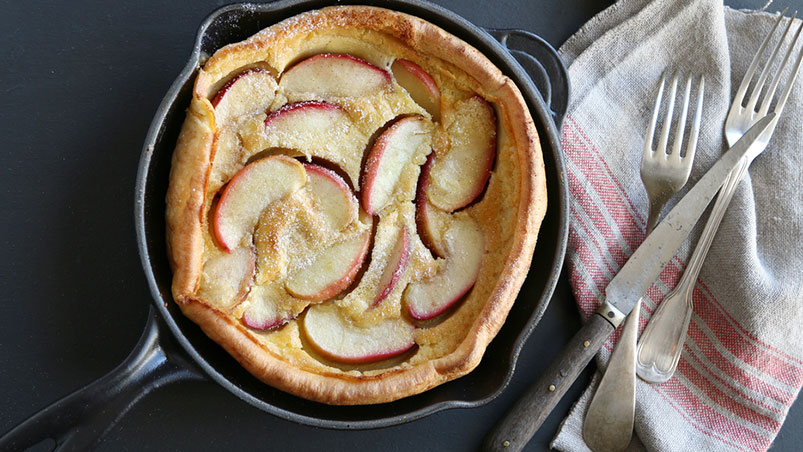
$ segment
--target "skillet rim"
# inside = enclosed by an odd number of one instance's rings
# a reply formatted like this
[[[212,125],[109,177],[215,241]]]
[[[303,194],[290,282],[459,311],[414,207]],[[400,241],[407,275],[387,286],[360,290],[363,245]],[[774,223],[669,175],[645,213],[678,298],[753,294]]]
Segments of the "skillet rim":
[[[209,44],[209,30],[216,21],[226,14],[272,13],[290,17],[300,12],[340,3],[336,1],[316,0],[282,0],[266,4],[231,4],[213,11],[200,25],[189,61],[171,85],[157,110],[146,137],[138,167],[135,198],[135,218],[138,247],[142,264],[159,320],[166,325],[183,350],[213,381],[255,407],[287,420],[318,427],[345,429],[360,429],[386,427],[412,421],[446,409],[476,407],[486,404],[498,396],[508,385],[513,375],[520,351],[546,309],[560,274],[565,253],[568,233],[568,190],[558,132],[551,115],[530,77],[507,49],[486,31],[447,9],[422,0],[356,1],[348,4],[364,4],[382,7],[418,16],[439,26],[476,47],[514,81],[521,91],[535,122],[542,142],[545,157],[552,160],[546,169],[549,187],[549,176],[558,177],[557,240],[552,258],[551,273],[540,291],[540,295],[530,316],[512,344],[509,355],[509,365],[499,387],[486,396],[475,400],[444,400],[432,402],[408,413],[379,418],[348,421],[311,417],[273,405],[235,384],[210,363],[185,334],[168,308],[168,303],[173,303],[171,295],[160,290],[148,245],[146,229],[148,218],[146,200],[149,177],[154,154],[165,146],[161,140],[168,114],[174,109],[182,89],[189,83],[210,52],[205,51],[204,46]],[[556,207],[549,203],[547,215]],[[229,23],[227,27],[237,27],[236,23]]]

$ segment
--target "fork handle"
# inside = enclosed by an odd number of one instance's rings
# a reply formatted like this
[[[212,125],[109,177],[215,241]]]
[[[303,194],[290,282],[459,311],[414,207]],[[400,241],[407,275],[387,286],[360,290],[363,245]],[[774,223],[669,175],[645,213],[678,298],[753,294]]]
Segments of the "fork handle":
[[[743,158],[730,174],[722,188],[696,247],[690,259],[686,270],[677,286],[664,300],[651,318],[639,340],[636,363],[638,375],[646,381],[653,383],[663,383],[673,375],[677,366],[690,321],[692,309],[691,294],[705,258],[725,212],[739,183],[746,172],[749,162],[748,158]]]

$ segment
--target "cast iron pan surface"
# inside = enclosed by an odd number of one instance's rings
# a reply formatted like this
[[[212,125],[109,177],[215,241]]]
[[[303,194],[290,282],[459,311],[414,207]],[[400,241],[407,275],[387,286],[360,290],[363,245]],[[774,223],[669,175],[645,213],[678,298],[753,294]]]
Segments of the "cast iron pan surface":
[[[274,389],[253,377],[182,314],[169,296],[172,275],[168,267],[164,245],[164,197],[167,187],[170,159],[190,96],[196,66],[192,60],[169,93],[160,109],[166,117],[160,126],[158,116],[151,128],[161,132],[156,136],[149,136],[148,143],[153,139],[153,153],[146,147],[140,170],[140,183],[145,185],[142,201],[143,215],[138,221],[144,229],[143,263],[155,297],[162,299],[156,306],[182,345],[213,379],[242,398],[274,414],[311,425],[340,428],[370,428],[390,425],[411,420],[445,408],[476,406],[487,402],[503,389],[512,372],[521,346],[543,313],[560,272],[565,246],[565,187],[555,183],[547,189],[553,196],[550,200],[550,215],[545,221],[529,277],[504,327],[488,349],[484,363],[468,375],[421,394],[388,404],[352,407],[330,406],[308,401]],[[521,68],[515,63],[494,38],[452,13],[428,3],[416,1],[373,2],[391,9],[412,14],[430,21],[474,45],[515,81],[524,92],[539,130],[547,159],[559,154],[559,140],[549,111]],[[330,5],[327,1],[301,1],[291,0],[264,5],[231,5],[214,12],[202,26],[196,45],[202,59],[226,44],[243,40],[265,27],[302,12]],[[551,182],[562,172],[562,161],[547,162]],[[565,73],[558,72],[555,87],[567,94]],[[565,110],[566,98],[555,103]],[[540,75],[545,87],[548,75],[544,72]],[[555,57],[547,62],[562,66]],[[511,32],[517,39],[526,39],[518,34]]]
[[[490,34],[443,8],[417,0],[354,3],[381,6],[412,14],[438,25],[479,49],[521,88],[539,131],[545,160],[550,205],[541,229],[531,271],[505,324],[487,350],[482,363],[470,374],[421,394],[386,404],[348,407],[319,404],[284,393],[258,381],[180,312],[170,297],[171,274],[166,256],[164,202],[172,153],[189,101],[195,73],[206,57],[225,44],[237,42],[274,23],[302,12],[329,5],[333,2],[288,0],[264,5],[230,5],[211,14],[201,26],[191,60],[169,90],[152,121],[140,162],[135,203],[135,216],[141,258],[154,300],[145,332],[129,358],[108,375],[60,401],[21,424],[0,441],[0,449],[34,443],[49,436],[62,445],[92,444],[147,391],[173,381],[208,377],[248,403],[284,419],[315,426],[344,429],[376,428],[407,422],[448,408],[480,406],[496,397],[510,381],[520,349],[543,314],[561,272],[568,228],[567,189],[557,130],[568,103],[568,81],[564,67],[553,49],[536,35],[518,30],[490,30]]]

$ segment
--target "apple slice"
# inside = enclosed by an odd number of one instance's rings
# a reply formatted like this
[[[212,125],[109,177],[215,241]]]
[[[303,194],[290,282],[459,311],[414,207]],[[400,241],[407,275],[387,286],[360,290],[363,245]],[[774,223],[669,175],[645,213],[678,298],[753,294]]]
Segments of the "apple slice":
[[[266,330],[278,327],[295,318],[309,305],[308,301],[297,300],[290,297],[279,285],[269,285],[265,286],[258,286],[254,288],[246,301],[247,305],[244,310],[241,319],[244,324],[250,328],[260,330]]]
[[[228,310],[234,307],[246,298],[253,284],[255,271],[255,252],[249,247],[238,248],[230,253],[221,253],[210,258],[203,266],[202,279],[200,286],[200,292],[201,296],[214,303],[224,310]]]
[[[331,246],[301,265],[289,270],[286,285],[287,291],[297,298],[313,301],[321,301],[333,298],[349,286],[361,268],[369,247],[371,231],[365,230]]]
[[[330,97],[352,97],[368,95],[379,91],[392,89],[392,77],[388,72],[359,58],[345,54],[320,54],[308,58],[298,63],[285,72],[281,77],[280,84],[286,91],[294,93],[314,93],[319,96]]]
[[[429,184],[431,167],[434,162],[435,153],[431,153],[428,157],[426,163],[422,166],[416,191],[416,196],[414,203],[416,208],[415,215],[417,231],[424,245],[437,257],[445,257],[446,253],[442,238],[443,232],[446,223],[449,219],[450,215],[432,205],[428,200],[426,192]]]
[[[382,360],[397,356],[412,349],[415,345],[414,336],[415,327],[401,318],[385,319],[369,327],[361,327],[353,323],[339,313],[337,306],[333,303],[310,306],[303,318],[302,329],[313,348],[326,358],[338,362],[352,364],[364,364]]]
[[[441,94],[437,84],[433,78],[417,64],[411,61],[404,59],[396,59],[391,66],[391,70],[396,80],[410,95],[415,102],[421,106],[436,119],[440,116],[440,106]]]
[[[468,99],[456,103],[453,122],[448,126],[449,148],[444,155],[438,155],[431,171],[431,180],[427,190],[429,201],[449,213],[473,202],[483,191],[492,171],[496,148],[496,120],[494,110],[486,100],[476,95]]]
[[[400,119],[395,122],[377,138],[369,153],[364,166],[361,179],[361,195],[363,208],[369,215],[375,215],[391,201],[394,190],[407,163],[411,161],[416,152],[423,146],[429,146],[431,139],[426,120],[419,116],[408,116]]]
[[[272,202],[294,193],[306,183],[306,175],[303,166],[297,161],[288,157],[278,155],[258,160],[242,168],[232,179],[224,189],[213,215],[213,231],[216,239],[223,249],[230,252],[254,229],[263,210]]]
[[[283,132],[288,133],[293,132],[298,135],[305,135],[306,131],[331,128],[335,124],[344,119],[348,120],[348,116],[342,108],[338,105],[322,101],[302,101],[284,105],[277,110],[267,115],[264,121],[266,132]]]
[[[257,269],[256,280],[257,284],[264,284],[282,275],[287,265],[287,250],[283,238],[287,233],[297,216],[300,205],[296,196],[290,196],[274,202],[265,208],[260,216],[253,236],[253,240],[257,256]]]
[[[409,234],[406,227],[403,226],[396,242],[388,257],[386,265],[378,284],[379,292],[371,306],[376,306],[384,300],[391,292],[404,274],[409,261],[410,251],[410,243]]]
[[[214,142],[215,149],[213,156],[213,165],[207,182],[210,190],[217,191],[243,167],[239,160],[242,155],[240,138],[235,127],[224,127],[217,130]]]
[[[316,205],[331,228],[336,231],[340,231],[352,222],[356,218],[358,207],[356,198],[344,180],[335,172],[321,166],[307,163],[304,167],[309,178],[308,186]]]
[[[354,148],[355,143],[362,143],[360,149],[364,146],[363,137],[352,125],[347,113],[339,106],[331,103],[320,101],[303,101],[285,105],[268,115],[264,122],[266,142],[260,144],[276,147],[304,150],[309,149],[337,149],[341,150]]]
[[[265,302],[252,304],[245,310],[241,319],[244,325],[250,328],[258,330],[269,330],[281,326],[295,318],[292,314],[281,312],[276,305],[267,300]]]
[[[212,100],[212,104],[215,109],[216,122],[220,125],[234,123],[239,118],[250,113],[260,113],[265,111],[272,103],[278,86],[275,79],[267,70],[255,68],[242,72],[229,81],[220,89]]]
[[[446,249],[446,257],[439,272],[430,278],[425,280],[413,282],[408,285],[403,296],[411,317],[418,320],[427,320],[442,314],[465,295],[473,286],[479,274],[483,256],[485,251],[483,234],[476,222],[469,217],[456,218],[446,232],[444,238]]]

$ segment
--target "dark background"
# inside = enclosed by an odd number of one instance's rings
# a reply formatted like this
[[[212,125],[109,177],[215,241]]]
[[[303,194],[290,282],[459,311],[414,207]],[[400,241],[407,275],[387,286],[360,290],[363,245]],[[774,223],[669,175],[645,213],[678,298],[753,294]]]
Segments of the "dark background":
[[[225,1],[165,2],[142,0],[110,2],[0,2],[0,127],[4,212],[0,217],[2,236],[0,338],[0,432],[6,431],[46,405],[105,374],[126,357],[142,332],[151,299],[138,257],[133,220],[133,189],[140,149],[152,117],[162,97],[189,57],[199,23]],[[279,419],[250,406],[213,383],[188,382],[163,388],[146,396],[104,437],[100,450],[234,450],[247,448],[301,450],[475,450],[483,437],[580,325],[564,275],[547,313],[521,353],[518,368],[508,388],[496,400],[480,408],[448,410],[402,426],[369,431],[338,431],[312,428]],[[479,1],[437,0],[442,5],[483,27],[527,29],[540,35],[557,47],[610,1],[587,0],[517,0]],[[528,450],[544,450],[591,374],[588,369],[528,446]],[[798,450],[802,440],[803,407],[795,404],[774,446],[775,450]],[[803,7],[803,0],[777,0],[769,10]],[[726,1],[738,8],[759,8],[765,1]]]

